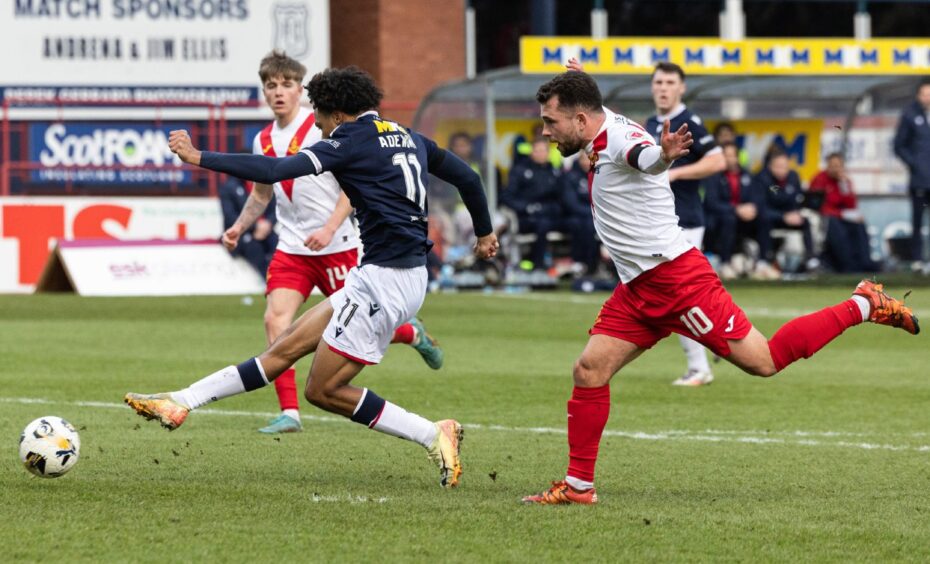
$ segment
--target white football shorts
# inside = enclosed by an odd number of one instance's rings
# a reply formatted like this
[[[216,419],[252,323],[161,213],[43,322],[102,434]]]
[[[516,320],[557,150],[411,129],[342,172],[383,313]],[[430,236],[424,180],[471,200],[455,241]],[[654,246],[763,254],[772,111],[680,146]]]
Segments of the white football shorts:
[[[427,271],[425,266],[410,268],[391,268],[368,264],[350,270],[342,288],[328,297],[334,310],[333,315],[323,334],[323,339],[331,349],[345,357],[367,364],[379,364],[391,342],[395,330],[416,315],[425,298],[427,286]]]

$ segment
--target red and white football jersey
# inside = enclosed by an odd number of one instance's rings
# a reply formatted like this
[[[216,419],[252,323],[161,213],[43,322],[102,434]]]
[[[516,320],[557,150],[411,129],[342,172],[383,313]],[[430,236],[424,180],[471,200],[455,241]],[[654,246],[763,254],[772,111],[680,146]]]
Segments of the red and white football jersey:
[[[679,226],[667,171],[655,175],[644,173],[628,162],[627,157],[631,149],[641,144],[656,145],[655,139],[643,128],[631,120],[604,107],[606,119],[595,139],[585,149],[593,162],[589,175],[589,186],[596,230],[601,240],[608,250],[622,282],[628,283],[640,274],[677,257],[694,246],[685,239]]]
[[[287,253],[302,255],[326,255],[360,247],[357,232],[351,218],[347,218],[336,231],[330,244],[320,251],[312,251],[304,245],[304,241],[311,233],[324,226],[334,211],[341,191],[338,183],[332,174],[328,172],[317,176],[310,175],[274,184],[277,220],[280,226],[278,249]],[[297,117],[284,128],[279,128],[276,120],[254,137],[253,154],[281,157],[297,154],[301,147],[313,145],[321,139],[322,133],[314,124],[314,114],[309,108],[301,107]]]

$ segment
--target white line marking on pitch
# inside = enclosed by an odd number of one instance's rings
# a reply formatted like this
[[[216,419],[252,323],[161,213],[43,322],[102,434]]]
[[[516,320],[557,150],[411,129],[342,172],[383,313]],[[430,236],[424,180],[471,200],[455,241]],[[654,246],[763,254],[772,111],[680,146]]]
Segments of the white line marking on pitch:
[[[805,431],[715,430],[711,429],[701,430],[629,431],[605,429],[603,436],[638,440],[661,441],[666,440],[773,445],[791,445],[850,448],[864,450],[930,452],[930,445],[901,445],[870,442],[830,441],[810,438],[870,437],[881,438],[885,437],[918,438],[928,436],[923,432],[903,434],[887,433],[859,433],[832,431]],[[113,409],[129,409],[126,405],[119,403],[88,401],[59,401],[40,398],[0,398],[0,403],[51,405],[61,405]],[[562,428],[540,427],[513,427],[483,424],[463,424],[467,428],[503,432],[566,435],[566,430]],[[205,408],[197,410],[192,415],[208,415],[270,418],[279,414],[274,412],[240,411]],[[341,423],[349,421],[342,417],[305,415],[300,416],[305,421],[328,423]]]

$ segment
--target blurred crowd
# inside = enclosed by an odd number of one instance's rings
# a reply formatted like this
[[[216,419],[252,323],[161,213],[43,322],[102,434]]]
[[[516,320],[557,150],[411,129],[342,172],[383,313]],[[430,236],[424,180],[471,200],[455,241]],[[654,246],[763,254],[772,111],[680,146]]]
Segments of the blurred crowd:
[[[843,155],[835,153],[826,156],[826,167],[805,188],[782,147],[771,146],[760,171],[752,175],[746,154],[736,145],[737,133],[730,123],[722,123],[715,128],[714,136],[726,160],[726,169],[701,181],[703,212],[707,228],[703,238],[703,247],[724,280],[745,276],[760,279],[776,279],[784,272],[874,272],[882,267],[872,259],[865,223],[852,184],[845,171]],[[513,164],[499,192],[495,224],[504,243],[500,264],[490,266],[500,277],[520,271],[543,272],[549,276],[606,277],[613,271],[601,249],[594,229],[588,190],[588,173],[591,163],[583,152],[572,158],[563,159],[542,136],[514,143]],[[453,188],[433,178],[431,185],[430,228],[439,262],[469,269],[470,224]],[[448,148],[483,174],[472,153],[472,139],[461,131],[451,137]]]

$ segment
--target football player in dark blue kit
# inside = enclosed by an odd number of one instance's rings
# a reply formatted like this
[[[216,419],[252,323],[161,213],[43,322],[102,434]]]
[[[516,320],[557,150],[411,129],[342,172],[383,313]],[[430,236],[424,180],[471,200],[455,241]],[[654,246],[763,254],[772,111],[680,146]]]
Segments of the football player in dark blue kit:
[[[686,124],[694,139],[689,154],[675,161],[668,173],[671,187],[674,194],[675,210],[686,239],[701,250],[705,227],[703,207],[699,190],[701,180],[725,169],[725,161],[721,150],[703,124],[701,118],[691,112],[681,101],[686,89],[684,71],[675,63],[663,62],[655,66],[652,78],[651,88],[657,115],[650,117],[644,127],[659,139],[665,121],[669,121],[672,132]],[[711,383],[713,378],[704,348],[695,341],[683,336],[678,336],[687,358],[687,372],[672,383],[676,385],[697,386]]]
[[[184,162],[265,184],[332,171],[356,211],[364,253],[360,266],[350,271],[344,287],[300,316],[265,352],[238,365],[226,367],[177,392],[151,395],[127,394],[126,402],[145,418],[156,419],[170,431],[181,425],[190,411],[214,401],[262,387],[307,354],[315,352],[305,393],[311,404],[388,434],[421,444],[440,469],[440,485],[455,488],[462,471],[459,453],[463,427],[453,419],[433,422],[380,398],[371,390],[349,385],[365,365],[379,363],[397,326],[414,316],[424,300],[427,282],[426,257],[432,243],[427,238],[427,173],[456,186],[471,216],[477,238],[474,252],[479,259],[494,257],[498,248],[480,178],[468,165],[427,138],[379,116],[377,109],[383,95],[368,74],[354,67],[326,70],[314,76],[306,87],[324,139],[292,156],[279,158],[257,155],[202,152],[194,148],[186,131],[172,131],[169,146]]]

